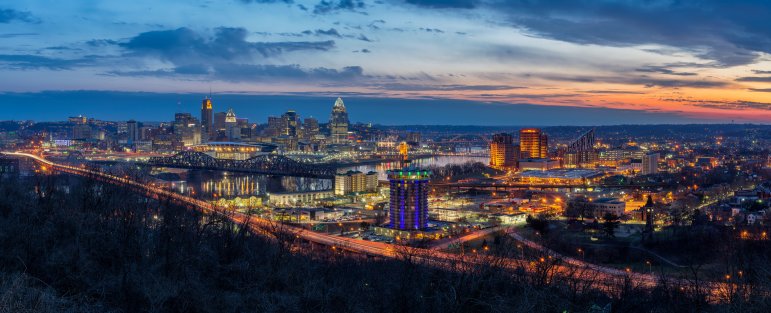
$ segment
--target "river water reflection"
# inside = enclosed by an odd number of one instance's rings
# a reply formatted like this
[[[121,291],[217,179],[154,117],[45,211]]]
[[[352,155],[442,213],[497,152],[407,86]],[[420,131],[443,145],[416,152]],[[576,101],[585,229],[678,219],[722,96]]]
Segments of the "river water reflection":
[[[439,167],[451,164],[463,164],[469,162],[479,162],[486,163],[490,160],[486,157],[456,156],[435,156],[437,157],[432,157],[416,159],[410,162],[414,166],[423,168],[430,167]],[[379,180],[387,180],[386,170],[400,169],[403,165],[402,162],[383,162],[385,163],[366,164],[342,168],[338,171],[357,170],[363,172],[375,171],[378,172]]]
[[[263,196],[269,193],[288,192],[299,192],[325,190],[333,189],[334,183],[332,179],[322,179],[298,177],[287,177],[260,175],[218,171],[189,170],[181,175],[181,180],[174,182],[172,188],[181,193],[190,194],[194,192],[196,197],[207,200],[218,198],[231,199],[237,197],[245,198],[253,196]],[[468,162],[488,162],[486,157],[441,156],[413,160],[412,164],[419,167],[442,166],[449,164],[462,164]],[[386,170],[401,168],[402,164],[398,162],[383,162],[385,163],[367,164],[340,168],[339,171],[356,170],[364,172],[374,171],[379,172],[379,180],[386,180]]]

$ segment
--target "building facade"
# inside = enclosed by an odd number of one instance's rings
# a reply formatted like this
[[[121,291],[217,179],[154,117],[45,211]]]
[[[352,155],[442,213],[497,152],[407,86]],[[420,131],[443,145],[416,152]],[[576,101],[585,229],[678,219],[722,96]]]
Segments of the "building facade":
[[[271,205],[279,207],[286,207],[312,204],[317,201],[333,197],[333,192],[330,190],[324,190],[320,191],[298,192],[274,193],[270,193],[268,196],[268,200]]]
[[[645,175],[656,174],[658,173],[658,169],[659,153],[651,153],[643,156],[642,161],[642,165],[641,174]]]
[[[338,173],[335,178],[335,195],[344,195],[352,193],[371,192],[377,192],[378,183],[377,172],[371,172],[365,173],[358,171],[349,171],[345,173]]]
[[[140,127],[137,121],[133,120],[129,120],[127,123],[127,143],[130,145],[134,144],[135,142],[140,140],[141,139],[140,132]]]
[[[541,129],[535,128],[525,128],[520,130],[519,137],[520,145],[520,158],[548,158],[548,137],[543,133]]]
[[[490,144],[490,167],[501,169],[515,167],[518,158],[515,154],[513,139],[511,134],[501,133],[494,135]]]
[[[202,101],[201,114],[202,136],[202,141],[207,141],[212,137],[213,129],[213,107],[211,99],[207,97]]]
[[[626,203],[616,198],[601,198],[595,200],[590,203],[592,211],[593,216],[597,218],[603,218],[605,214],[611,214],[620,217],[624,215],[625,211]]]
[[[237,118],[232,108],[226,112],[224,123],[226,138],[230,141],[240,141],[241,137],[241,131],[240,133],[241,128],[239,127]]]
[[[182,142],[184,146],[196,145],[201,143],[201,128],[198,120],[189,113],[175,113],[175,120],[173,124],[173,132],[178,141]]]
[[[338,97],[334,104],[332,112],[330,117],[329,124],[330,135],[332,143],[337,144],[346,143],[348,134],[349,125],[349,121],[348,114],[342,99]]]
[[[394,170],[388,171],[388,177],[390,185],[390,203],[389,210],[390,228],[398,230],[422,230],[428,228],[428,200],[430,171],[413,168],[405,168],[401,170]]]

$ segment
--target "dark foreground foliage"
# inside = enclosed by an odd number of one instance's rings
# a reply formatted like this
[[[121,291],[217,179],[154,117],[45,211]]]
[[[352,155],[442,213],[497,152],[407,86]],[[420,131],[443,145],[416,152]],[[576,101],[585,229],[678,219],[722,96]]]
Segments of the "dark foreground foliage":
[[[713,307],[665,288],[650,292],[632,288],[621,290],[619,297],[607,297],[596,291],[575,288],[566,282],[534,283],[521,274],[500,270],[493,266],[458,272],[430,268],[408,261],[380,260],[336,254],[327,249],[300,243],[280,244],[250,233],[238,226],[217,218],[207,217],[165,201],[150,200],[120,188],[85,179],[67,176],[38,176],[29,178],[2,180],[0,187],[0,312],[399,312],[622,312],[731,311],[733,306]]]

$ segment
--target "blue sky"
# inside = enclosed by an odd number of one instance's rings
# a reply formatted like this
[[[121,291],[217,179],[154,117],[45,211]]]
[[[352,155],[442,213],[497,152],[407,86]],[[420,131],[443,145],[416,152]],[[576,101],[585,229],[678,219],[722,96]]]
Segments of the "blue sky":
[[[355,120],[394,124],[406,121],[392,112],[402,108],[431,113],[430,124],[508,125],[540,117],[549,124],[577,124],[731,122],[771,123],[771,1],[751,1],[507,0],[358,0],[92,1],[17,1],[0,3],[0,89],[9,103],[22,109],[0,113],[1,119],[24,118],[49,119],[65,118],[70,112],[115,118],[132,115],[132,108],[112,103],[128,103],[140,93],[152,93],[143,102],[158,110],[143,110],[147,120],[162,120],[178,106],[174,98],[184,98],[183,106],[194,112],[201,96],[211,88],[223,106],[236,106],[253,120],[263,120],[267,114],[276,115],[298,103],[322,105],[340,95],[363,116]],[[325,121],[327,112],[310,105],[304,115],[320,115]],[[83,94],[106,105],[91,107]]]

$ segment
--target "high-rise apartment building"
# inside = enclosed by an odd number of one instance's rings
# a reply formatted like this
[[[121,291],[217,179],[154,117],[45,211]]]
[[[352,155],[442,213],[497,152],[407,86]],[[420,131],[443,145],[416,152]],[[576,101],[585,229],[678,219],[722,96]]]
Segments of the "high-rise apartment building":
[[[516,166],[517,157],[514,148],[513,139],[511,134],[501,133],[493,135],[492,141],[490,143],[490,167],[501,169],[512,167]]]
[[[520,158],[548,158],[548,137],[543,133],[541,129],[535,128],[525,128],[520,130]]]
[[[352,193],[369,192],[373,192],[377,191],[378,182],[377,173],[373,172],[364,173],[359,171],[349,171],[345,173],[338,173],[335,177],[335,195],[344,195]]]
[[[650,153],[643,156],[642,161],[642,165],[641,174],[645,175],[654,174],[658,173],[658,169],[659,153]]]
[[[387,172],[390,185],[390,202],[389,211],[390,227],[399,230],[421,230],[428,227],[428,200],[430,171],[413,168],[405,168],[400,170],[391,170]]]

